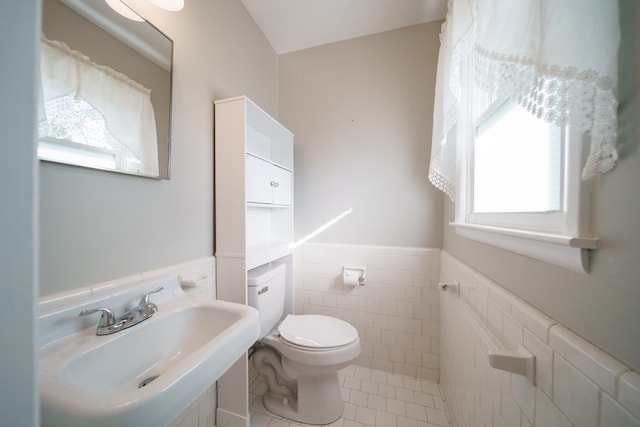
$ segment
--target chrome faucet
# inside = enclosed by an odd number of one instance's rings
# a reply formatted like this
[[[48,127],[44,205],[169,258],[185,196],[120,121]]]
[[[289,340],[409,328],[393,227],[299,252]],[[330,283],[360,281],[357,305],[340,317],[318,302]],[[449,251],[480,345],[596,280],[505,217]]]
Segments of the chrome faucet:
[[[96,334],[100,336],[107,335],[126,329],[152,317],[158,310],[157,305],[149,300],[151,294],[162,291],[164,288],[161,286],[143,295],[138,305],[132,308],[126,307],[125,312],[118,320],[112,311],[105,307],[101,307],[93,309],[84,310],[79,313],[79,317],[101,312],[101,317],[97,327]]]

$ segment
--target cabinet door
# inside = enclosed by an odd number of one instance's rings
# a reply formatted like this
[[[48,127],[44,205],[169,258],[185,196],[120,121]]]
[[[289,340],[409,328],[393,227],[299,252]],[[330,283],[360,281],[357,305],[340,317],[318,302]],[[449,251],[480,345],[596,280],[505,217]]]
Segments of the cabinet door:
[[[247,202],[262,203],[272,203],[273,193],[273,186],[272,171],[273,165],[265,161],[250,155],[246,155],[246,198]]]
[[[274,183],[273,200],[273,204],[288,205],[292,205],[292,187],[291,183],[292,173],[287,170],[274,165],[272,170],[272,174]]]

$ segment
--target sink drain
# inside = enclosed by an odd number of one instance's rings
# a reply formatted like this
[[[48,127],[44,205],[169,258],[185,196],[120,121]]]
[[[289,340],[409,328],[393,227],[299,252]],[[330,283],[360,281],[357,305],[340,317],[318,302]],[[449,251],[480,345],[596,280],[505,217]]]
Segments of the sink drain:
[[[159,375],[155,375],[145,379],[139,384],[138,388],[142,388],[146,386],[152,382],[159,377]]]

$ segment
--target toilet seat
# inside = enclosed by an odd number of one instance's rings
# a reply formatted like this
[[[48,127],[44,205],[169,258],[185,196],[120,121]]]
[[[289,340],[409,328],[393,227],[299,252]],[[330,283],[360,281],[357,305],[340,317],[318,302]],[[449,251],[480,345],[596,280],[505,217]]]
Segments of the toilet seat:
[[[346,346],[359,339],[357,330],[353,326],[346,322],[336,318],[322,315],[287,315],[286,317],[277,328],[281,339],[290,345],[301,348],[308,351],[321,351],[333,349]]]
[[[320,367],[342,364],[353,360],[361,353],[360,341],[357,330],[351,325],[341,320],[327,316],[315,315],[287,315],[283,321],[261,339],[260,343],[273,347],[285,357],[295,362]],[[331,332],[332,338],[325,337],[335,327],[336,333]]]

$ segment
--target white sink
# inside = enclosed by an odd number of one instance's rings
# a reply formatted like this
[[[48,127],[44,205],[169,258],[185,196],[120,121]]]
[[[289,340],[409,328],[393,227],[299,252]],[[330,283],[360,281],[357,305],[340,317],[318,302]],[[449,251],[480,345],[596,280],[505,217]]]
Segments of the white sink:
[[[250,307],[221,301],[209,301],[186,296],[175,283],[175,287],[165,285],[165,295],[152,298],[160,310],[151,318],[126,330],[104,336],[95,336],[99,315],[92,318],[93,326],[69,333],[42,346],[40,353],[40,390],[42,427],[59,426],[162,426],[173,420],[197,397],[215,382],[259,337],[258,313]],[[75,321],[86,326],[86,320],[77,318],[78,306],[74,306],[63,316],[59,312],[49,318],[49,324],[68,324]],[[103,298],[99,303],[109,308],[109,300]],[[137,291],[137,298],[145,292]],[[83,308],[92,304],[84,302]]]

